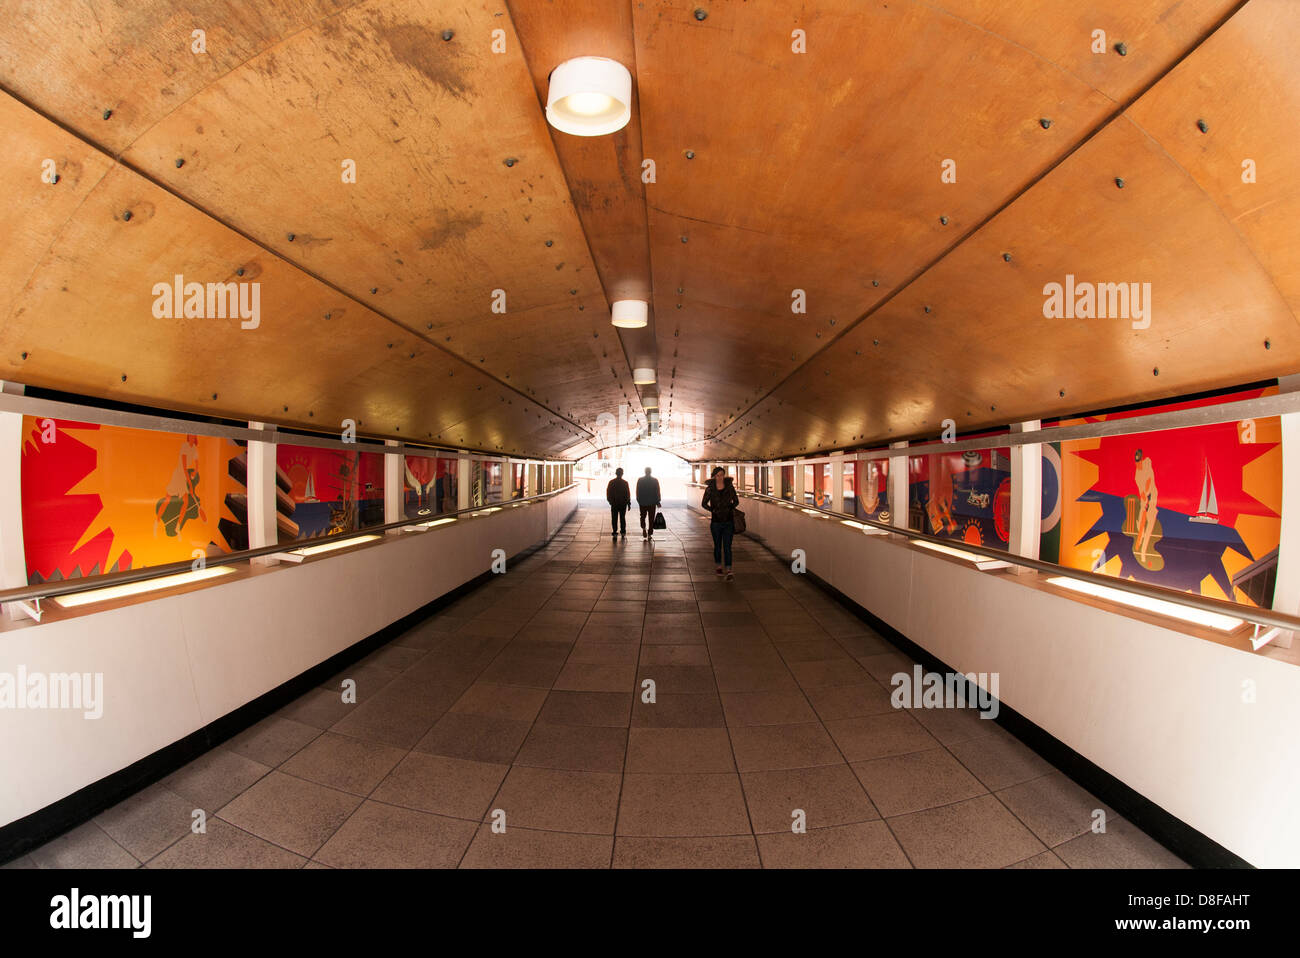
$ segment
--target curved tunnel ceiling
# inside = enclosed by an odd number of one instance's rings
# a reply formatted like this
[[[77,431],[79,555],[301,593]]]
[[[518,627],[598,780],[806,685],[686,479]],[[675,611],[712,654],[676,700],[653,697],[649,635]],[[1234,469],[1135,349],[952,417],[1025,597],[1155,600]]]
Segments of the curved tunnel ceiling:
[[[574,459],[607,444],[601,422],[643,412],[631,367],[657,366],[664,432],[653,440],[691,458],[762,458],[935,434],[946,417],[969,429],[1228,386],[1300,368],[1300,154],[1293,119],[1300,104],[1300,8],[1286,0],[1060,0],[1032,4],[982,0],[819,0],[792,7],[735,0],[514,0],[499,2],[218,0],[197,4],[92,1],[70,8],[24,1],[0,25],[0,179],[13,212],[9,242],[0,249],[0,378],[109,399],[326,430],[351,417],[366,435]],[[551,131],[542,115],[548,73],[562,60],[587,53],[619,58],[635,76],[634,120],[621,133],[589,140]],[[260,282],[262,322],[155,318],[153,287],[180,274],[189,282]],[[1045,283],[1151,283],[1151,322],[1043,317]],[[650,298],[651,326],[619,333],[608,322],[608,303],[617,298]],[[42,181],[44,160],[54,159],[58,182]]]

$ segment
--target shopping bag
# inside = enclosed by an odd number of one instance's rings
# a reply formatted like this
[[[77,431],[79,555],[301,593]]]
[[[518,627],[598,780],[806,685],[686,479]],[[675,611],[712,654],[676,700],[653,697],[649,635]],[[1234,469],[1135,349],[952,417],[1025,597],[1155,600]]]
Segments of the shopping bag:
[[[666,522],[662,512],[657,512],[653,522],[653,528],[656,530],[662,530],[666,529]]]
[[[733,509],[734,533],[741,534],[746,531],[746,522],[745,513],[738,509]]]

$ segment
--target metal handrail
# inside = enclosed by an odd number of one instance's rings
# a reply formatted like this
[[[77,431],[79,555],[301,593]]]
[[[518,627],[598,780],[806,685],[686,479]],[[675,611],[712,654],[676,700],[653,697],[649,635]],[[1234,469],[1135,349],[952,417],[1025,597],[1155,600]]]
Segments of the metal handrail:
[[[469,448],[452,448],[444,444],[386,440],[363,436],[354,442],[306,433],[283,431],[274,423],[264,430],[193,419],[137,412],[0,392],[0,411],[37,418],[52,418],[99,425],[228,439],[232,441],[301,446],[334,450],[371,452],[384,455],[401,454],[451,459],[481,459],[519,464],[554,466],[571,464],[574,460],[538,459]]]
[[[1233,616],[1251,623],[1292,631],[1300,631],[1300,617],[1221,599],[1187,593],[1161,586],[1108,576],[1089,571],[1075,569],[1039,559],[1034,559],[978,545],[950,540],[913,530],[830,510],[817,510],[827,517],[853,521],[913,540],[929,542],[1039,571],[1092,583],[1101,586],[1202,611]],[[762,493],[737,490],[738,494],[753,499],[765,500],[799,509],[808,508],[792,501]],[[705,488],[707,483],[689,482],[692,487]]]
[[[409,518],[336,535],[242,550],[210,557],[214,566],[289,552],[329,542],[333,543],[372,535],[394,529],[414,527],[444,519],[458,518],[463,515],[538,501],[575,488],[578,483],[572,483],[562,488],[524,498],[512,499],[428,517]],[[181,561],[164,565],[143,567],[119,572],[46,583],[0,591],[0,604],[66,595],[193,571],[193,561]]]
[[[1300,413],[1300,390],[1163,412],[1083,423],[1072,426],[1049,425],[1035,430],[1002,433],[945,442],[941,440],[921,440],[901,447],[852,450],[839,455],[824,453],[770,460],[745,460],[709,459],[704,461],[736,466],[763,467],[783,467],[831,462],[836,459],[846,461],[868,461],[934,454],[954,454],[959,452],[1084,440],[1179,429]]]

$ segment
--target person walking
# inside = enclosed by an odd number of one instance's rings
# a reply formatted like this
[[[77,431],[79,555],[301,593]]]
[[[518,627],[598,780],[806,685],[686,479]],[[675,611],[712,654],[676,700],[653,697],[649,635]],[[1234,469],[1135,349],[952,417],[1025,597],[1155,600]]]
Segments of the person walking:
[[[612,529],[611,535],[617,537],[621,529],[622,535],[626,537],[626,514],[630,507],[631,491],[628,482],[622,478],[624,472],[623,468],[617,468],[615,478],[611,479],[607,486],[607,501],[611,508]]]
[[[638,479],[636,489],[636,497],[640,510],[640,522],[644,538],[653,538],[654,524],[656,510],[661,506],[661,493],[659,481],[651,475],[651,468],[647,467],[643,476]]]
[[[732,568],[732,544],[735,530],[734,513],[739,504],[738,495],[732,478],[726,475],[723,467],[715,467],[704,493],[701,506],[711,513],[710,529],[714,542],[715,574],[724,575],[728,581],[735,577]]]

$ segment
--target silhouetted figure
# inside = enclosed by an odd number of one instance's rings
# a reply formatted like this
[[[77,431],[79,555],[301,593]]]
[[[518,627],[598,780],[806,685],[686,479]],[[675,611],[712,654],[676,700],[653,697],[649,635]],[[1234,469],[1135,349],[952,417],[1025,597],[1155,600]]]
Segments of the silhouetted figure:
[[[732,543],[734,535],[734,512],[739,503],[732,477],[726,476],[723,467],[716,467],[705,490],[701,504],[702,508],[709,510],[712,518],[710,529],[714,542],[715,574],[724,575],[729,580],[734,578],[732,567]]]
[[[657,479],[652,477],[651,470],[648,466],[643,476],[638,479],[636,489],[636,497],[640,510],[640,522],[644,537],[653,538],[654,522],[656,511],[661,504],[661,496],[660,485]]]
[[[607,484],[607,500],[611,507],[612,527],[611,535],[616,536],[620,533],[620,524],[622,534],[626,536],[626,514],[630,507],[631,497],[631,492],[628,482],[622,478],[624,470],[617,467],[615,477]]]

